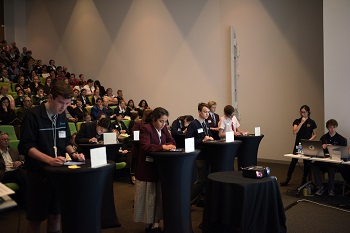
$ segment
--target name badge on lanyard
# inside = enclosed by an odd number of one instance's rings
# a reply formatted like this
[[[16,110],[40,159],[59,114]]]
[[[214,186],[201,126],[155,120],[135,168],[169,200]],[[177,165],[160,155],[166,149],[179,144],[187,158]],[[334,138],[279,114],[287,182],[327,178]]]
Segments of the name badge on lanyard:
[[[203,133],[203,131],[204,133],[203,128],[200,128],[196,131],[199,133]]]
[[[59,138],[66,138],[66,131],[60,131],[58,132]]]

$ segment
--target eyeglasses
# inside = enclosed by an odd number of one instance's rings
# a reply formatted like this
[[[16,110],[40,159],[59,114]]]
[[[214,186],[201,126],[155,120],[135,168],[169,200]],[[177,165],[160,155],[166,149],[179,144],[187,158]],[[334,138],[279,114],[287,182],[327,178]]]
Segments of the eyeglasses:
[[[11,139],[7,138],[3,138],[5,139],[0,139],[2,141],[9,141]]]
[[[307,111],[300,111],[300,113],[305,114],[303,113],[307,113]]]

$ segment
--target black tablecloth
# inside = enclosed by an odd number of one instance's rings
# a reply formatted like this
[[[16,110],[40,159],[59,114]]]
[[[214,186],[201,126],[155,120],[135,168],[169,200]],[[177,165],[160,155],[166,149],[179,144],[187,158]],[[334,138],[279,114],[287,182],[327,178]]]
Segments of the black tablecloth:
[[[157,166],[159,173],[161,183],[163,207],[164,227],[164,233],[192,233],[191,215],[190,211],[191,203],[190,205],[191,180],[194,162],[199,152],[198,150],[190,153],[180,152],[157,152],[151,153]]]
[[[240,172],[231,171],[229,172],[221,172],[213,173],[208,176],[207,193],[205,207],[203,214],[203,232],[208,233],[248,232],[257,233],[286,232],[286,219],[283,205],[278,185],[275,177],[271,176],[260,179],[244,178]]]
[[[210,164],[210,172],[212,173],[220,171],[230,171],[234,170],[234,160],[237,152],[242,142],[238,140],[233,141],[235,142],[215,141],[207,141],[203,143],[202,150],[204,153]]]
[[[45,168],[53,182],[58,193],[61,208],[62,222],[62,232],[66,233],[87,232],[101,232],[101,227],[109,227],[120,226],[115,210],[113,190],[113,172],[115,167],[114,162],[110,161],[108,165],[95,168],[91,168],[90,160],[87,160],[85,165],[78,165],[82,168],[74,169],[69,169],[68,166],[54,167],[46,166]]]
[[[235,140],[239,140],[243,141],[237,153],[238,161],[238,168],[240,171],[242,167],[246,167],[254,165],[257,165],[257,158],[258,150],[260,142],[264,136],[264,135],[257,136],[250,134],[251,135],[243,136],[235,136]]]

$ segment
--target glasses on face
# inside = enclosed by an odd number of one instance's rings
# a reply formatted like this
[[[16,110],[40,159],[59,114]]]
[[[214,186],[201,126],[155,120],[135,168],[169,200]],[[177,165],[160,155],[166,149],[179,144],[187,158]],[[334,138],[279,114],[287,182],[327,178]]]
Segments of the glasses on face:
[[[300,111],[300,113],[304,114],[308,112],[306,111]]]
[[[11,139],[7,138],[2,138],[4,139],[0,139],[2,141],[9,141]]]

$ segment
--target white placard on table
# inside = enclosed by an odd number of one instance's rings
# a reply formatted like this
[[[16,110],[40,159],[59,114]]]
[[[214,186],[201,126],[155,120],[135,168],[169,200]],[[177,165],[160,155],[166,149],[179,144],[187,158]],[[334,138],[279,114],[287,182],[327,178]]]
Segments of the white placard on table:
[[[139,135],[140,131],[133,131],[134,139],[134,141],[139,141]]]
[[[190,138],[185,138],[185,152],[191,152],[195,151],[195,148],[194,137]]]
[[[234,140],[234,132],[232,131],[230,132],[226,132],[226,142],[233,142]]]
[[[261,135],[260,131],[260,127],[255,127],[255,136],[260,136]]]
[[[103,136],[103,143],[107,145],[110,144],[115,144],[116,142],[116,133],[114,132],[110,132],[112,133],[104,133]]]
[[[107,165],[106,147],[98,147],[100,148],[96,148],[90,149],[90,154],[91,166],[92,168]]]

